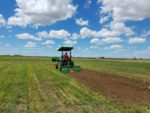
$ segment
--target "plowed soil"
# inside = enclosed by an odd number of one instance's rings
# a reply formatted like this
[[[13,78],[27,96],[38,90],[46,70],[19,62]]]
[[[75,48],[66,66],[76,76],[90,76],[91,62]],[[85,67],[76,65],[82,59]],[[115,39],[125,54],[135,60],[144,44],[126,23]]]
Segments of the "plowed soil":
[[[70,76],[78,80],[84,84],[88,86],[93,90],[97,92],[98,92],[106,97],[110,98],[122,104],[126,104],[131,103],[140,105],[143,104],[150,104],[150,89],[147,88],[150,86],[150,82],[143,82],[145,81],[129,78],[124,77],[111,74],[100,72],[93,71],[87,70],[83,70],[82,72],[76,73],[69,73],[69,77]]]

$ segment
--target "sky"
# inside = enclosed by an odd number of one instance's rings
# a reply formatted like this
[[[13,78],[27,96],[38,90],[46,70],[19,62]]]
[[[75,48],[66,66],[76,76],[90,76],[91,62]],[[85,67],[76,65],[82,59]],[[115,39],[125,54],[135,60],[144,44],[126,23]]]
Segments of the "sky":
[[[78,57],[106,57],[129,58],[150,58],[150,0],[1,0],[0,3],[0,55],[14,55],[16,54],[28,56],[58,56],[61,54],[56,50],[61,46],[74,46],[73,56]]]

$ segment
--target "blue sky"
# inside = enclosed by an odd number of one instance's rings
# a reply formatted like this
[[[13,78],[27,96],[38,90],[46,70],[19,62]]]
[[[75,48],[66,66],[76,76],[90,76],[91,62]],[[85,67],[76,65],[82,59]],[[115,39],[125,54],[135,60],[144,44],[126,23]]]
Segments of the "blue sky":
[[[50,56],[61,55],[57,52],[57,48],[61,46],[74,46],[73,56],[96,57],[100,56],[109,57],[122,57],[131,58],[135,57],[140,58],[150,58],[150,5],[150,1],[148,0],[110,0],[1,0],[0,3],[0,55],[4,55],[8,54],[11,55],[17,54],[35,56]]]

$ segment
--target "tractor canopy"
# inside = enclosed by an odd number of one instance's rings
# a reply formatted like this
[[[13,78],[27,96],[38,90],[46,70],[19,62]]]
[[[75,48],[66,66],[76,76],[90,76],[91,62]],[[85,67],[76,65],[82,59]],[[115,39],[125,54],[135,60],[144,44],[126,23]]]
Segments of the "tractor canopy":
[[[70,51],[74,48],[72,47],[68,47],[70,46],[66,47],[68,46],[63,46],[59,48],[58,51]]]

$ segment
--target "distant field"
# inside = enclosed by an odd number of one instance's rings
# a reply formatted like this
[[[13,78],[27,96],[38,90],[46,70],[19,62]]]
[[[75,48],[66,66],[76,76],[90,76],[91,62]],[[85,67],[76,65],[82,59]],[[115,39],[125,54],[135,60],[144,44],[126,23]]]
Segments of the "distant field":
[[[77,64],[82,66],[82,67],[87,69],[99,71],[104,72],[118,74],[118,75],[130,77],[135,78],[146,80],[150,81],[150,61],[148,60],[103,60],[89,59],[87,60],[81,59],[79,60],[75,60]]]
[[[54,63],[51,62],[50,58],[34,57],[0,57],[0,113],[150,113],[150,106],[148,105],[139,106],[131,104],[125,105],[120,105],[113,101],[104,97],[104,96],[98,94],[94,92],[85,86],[74,79],[70,77],[64,73],[62,73],[55,69]],[[150,80],[150,63],[123,62],[118,61],[82,60],[76,61],[74,62],[81,65],[84,68],[94,70],[120,74],[127,76],[135,77],[147,80]]]

